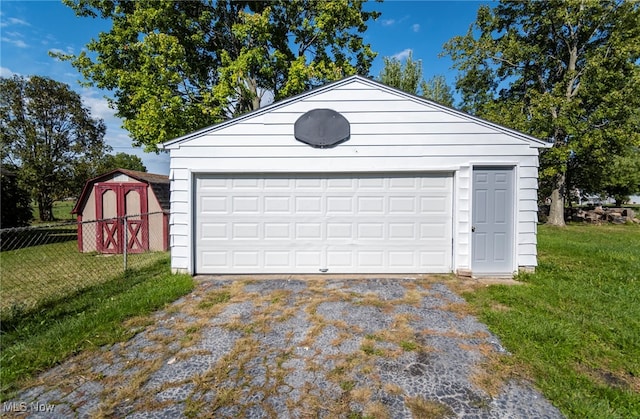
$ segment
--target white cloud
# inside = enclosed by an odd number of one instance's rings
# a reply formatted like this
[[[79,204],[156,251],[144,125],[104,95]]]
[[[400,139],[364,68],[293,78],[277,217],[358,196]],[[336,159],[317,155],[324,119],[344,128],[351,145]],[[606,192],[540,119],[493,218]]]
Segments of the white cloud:
[[[416,23],[411,26],[412,31],[415,32],[419,32],[420,28],[420,25]]]
[[[15,39],[4,37],[2,37],[0,41],[11,44],[19,48],[27,48],[28,46],[25,42],[20,39]]]
[[[0,27],[16,26],[31,26],[29,23],[21,19],[15,18],[13,18],[9,17],[11,18],[6,18],[1,20],[0,23]]]
[[[407,48],[402,51],[395,54],[391,57],[393,58],[401,61],[405,59],[412,53],[412,49]]]
[[[13,77],[11,76],[18,74],[13,72],[8,68],[4,67],[0,67],[0,77],[4,77],[6,78]]]
[[[383,19],[381,22],[383,26],[390,26],[396,23],[397,22],[393,19]]]
[[[31,26],[29,23],[21,19],[15,18],[8,18],[7,20],[9,24],[14,25]]]
[[[121,126],[121,120],[115,116],[115,110],[110,108],[107,100],[103,95],[103,94],[95,89],[84,89],[81,94],[82,101],[84,105],[91,109],[91,117],[103,119],[106,125],[110,125]]]

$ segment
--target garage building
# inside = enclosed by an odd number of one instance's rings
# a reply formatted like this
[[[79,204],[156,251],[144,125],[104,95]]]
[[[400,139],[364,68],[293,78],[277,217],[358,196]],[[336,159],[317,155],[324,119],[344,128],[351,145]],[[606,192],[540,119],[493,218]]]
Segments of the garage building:
[[[475,276],[510,276],[520,268],[534,269],[536,261],[538,151],[551,145],[546,142],[406,93],[360,76],[352,76],[160,145],[171,153],[171,195],[170,238],[172,270],[194,274],[337,273],[471,273]]]

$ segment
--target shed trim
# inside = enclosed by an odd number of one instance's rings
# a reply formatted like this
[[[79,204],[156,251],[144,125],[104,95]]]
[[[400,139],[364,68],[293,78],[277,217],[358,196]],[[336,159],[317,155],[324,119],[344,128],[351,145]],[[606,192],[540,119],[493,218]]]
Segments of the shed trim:
[[[106,179],[110,179],[115,173],[122,173],[138,181],[146,184],[152,187],[157,199],[163,210],[168,211],[169,209],[169,197],[162,197],[158,185],[164,184],[169,185],[170,181],[168,176],[119,168],[100,175],[85,182],[85,184],[79,197],[74,207],[71,212],[71,214],[79,214],[88,199],[95,184]]]

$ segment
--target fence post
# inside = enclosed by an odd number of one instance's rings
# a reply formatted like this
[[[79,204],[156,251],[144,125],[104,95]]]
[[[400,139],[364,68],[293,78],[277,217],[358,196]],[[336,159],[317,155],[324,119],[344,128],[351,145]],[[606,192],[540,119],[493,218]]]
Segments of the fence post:
[[[127,259],[128,237],[128,233],[127,218],[125,215],[123,218],[124,222],[123,223],[124,232],[123,235],[124,239],[123,246],[123,264],[124,272],[126,272],[127,268]]]

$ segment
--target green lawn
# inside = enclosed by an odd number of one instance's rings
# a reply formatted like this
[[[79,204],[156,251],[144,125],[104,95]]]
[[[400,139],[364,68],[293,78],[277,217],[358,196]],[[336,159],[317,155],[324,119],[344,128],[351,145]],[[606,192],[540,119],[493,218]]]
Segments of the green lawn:
[[[570,225],[561,229],[544,226],[539,226],[539,266],[535,274],[522,275],[525,286],[489,286],[464,295],[478,309],[481,318],[502,340],[507,349],[514,354],[518,362],[535,380],[540,390],[567,416],[573,418],[623,418],[640,417],[640,225],[610,226]]]
[[[68,357],[85,349],[97,348],[103,345],[125,340],[131,337],[133,330],[123,327],[123,321],[134,316],[146,315],[189,292],[194,286],[193,279],[187,275],[174,275],[170,273],[169,258],[165,256],[141,269],[128,271],[98,285],[86,288],[79,292],[55,303],[44,305],[26,315],[3,322],[0,335],[2,351],[0,355],[0,402],[13,396],[23,380],[60,362]]]
[[[76,215],[70,213],[75,205],[75,201],[66,201],[55,201],[53,204],[53,214],[56,221],[76,221]],[[39,210],[37,204],[34,203],[32,206],[33,216],[33,220],[32,224],[37,224],[41,223],[39,220]],[[45,222],[45,224],[49,224],[51,222]]]
[[[37,306],[43,302],[57,300],[88,286],[101,283],[120,275],[124,270],[123,255],[105,255],[94,253],[79,253],[76,240],[0,252],[0,266],[2,270],[0,309],[0,319],[5,320]],[[142,268],[167,257],[168,252],[152,252],[148,253],[128,255],[128,267]]]

